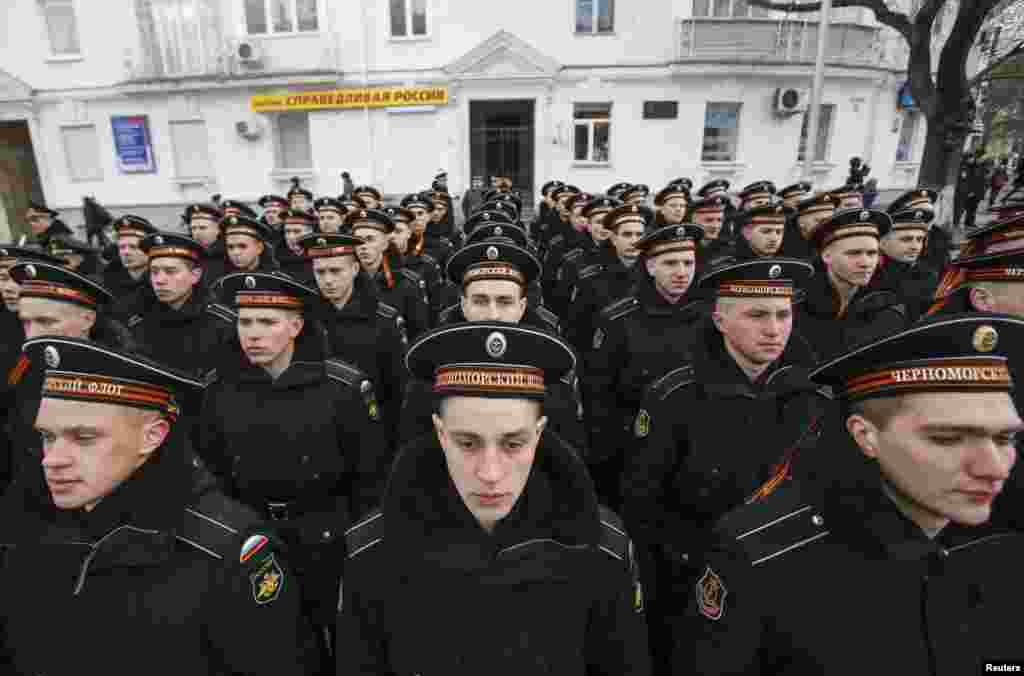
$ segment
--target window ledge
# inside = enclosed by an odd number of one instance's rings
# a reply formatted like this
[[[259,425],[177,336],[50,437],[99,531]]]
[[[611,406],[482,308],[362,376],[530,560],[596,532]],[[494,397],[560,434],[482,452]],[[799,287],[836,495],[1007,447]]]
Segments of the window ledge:
[[[51,55],[45,59],[45,63],[66,63],[79,62],[84,60],[84,55],[80,54],[66,54],[64,55]]]
[[[613,30],[614,31],[595,32],[577,31],[573,31],[574,36],[579,37],[617,37],[617,33]]]
[[[431,40],[433,36],[429,35],[398,36],[389,35],[388,40],[389,42],[398,43],[406,43],[427,42]]]
[[[76,184],[95,182],[101,182],[104,180],[102,174],[92,177],[88,177],[70,178],[68,182]]]
[[[198,185],[205,185],[210,184],[213,180],[213,178],[208,176],[203,176],[199,177],[171,177],[171,182],[179,186]]]
[[[319,31],[307,31],[283,33],[249,34],[244,32],[241,37],[248,40],[276,40],[305,37],[323,37],[326,33]]]
[[[610,162],[575,161],[570,166],[577,168],[597,168],[606,169],[612,167],[612,163]]]
[[[738,170],[746,168],[746,163],[742,161],[702,161],[701,166],[707,170]]]
[[[912,171],[918,169],[920,162],[918,161],[895,161],[894,164],[894,169],[898,171]]]
[[[316,174],[314,168],[295,169],[275,168],[270,170],[269,175],[272,180],[288,181],[293,177],[297,177],[301,179],[307,179],[314,178]]]
[[[811,164],[813,172],[830,172],[840,165],[827,161],[815,161]],[[795,169],[799,170],[803,168],[804,164],[804,160],[798,160],[795,165]]]

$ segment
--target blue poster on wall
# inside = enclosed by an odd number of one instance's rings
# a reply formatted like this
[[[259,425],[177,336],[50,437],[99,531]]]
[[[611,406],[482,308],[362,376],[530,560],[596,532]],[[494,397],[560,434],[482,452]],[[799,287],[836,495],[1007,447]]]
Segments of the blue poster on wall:
[[[112,124],[118,167],[122,173],[152,173],[156,171],[155,160],[148,125],[148,118],[144,114],[134,116],[112,116]]]

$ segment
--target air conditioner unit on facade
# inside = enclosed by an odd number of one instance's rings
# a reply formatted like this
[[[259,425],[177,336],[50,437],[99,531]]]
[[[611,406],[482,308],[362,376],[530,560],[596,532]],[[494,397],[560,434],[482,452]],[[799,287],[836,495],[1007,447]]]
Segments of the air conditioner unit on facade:
[[[239,40],[234,47],[234,53],[238,63],[250,68],[258,68],[262,66],[263,60],[263,54],[260,44],[251,40]]]
[[[248,140],[254,140],[260,138],[264,131],[264,126],[258,119],[251,119],[249,120],[243,120],[236,122],[235,127],[239,136]]]
[[[775,93],[773,109],[776,115],[783,116],[790,116],[807,110],[806,92],[792,88],[778,88]]]

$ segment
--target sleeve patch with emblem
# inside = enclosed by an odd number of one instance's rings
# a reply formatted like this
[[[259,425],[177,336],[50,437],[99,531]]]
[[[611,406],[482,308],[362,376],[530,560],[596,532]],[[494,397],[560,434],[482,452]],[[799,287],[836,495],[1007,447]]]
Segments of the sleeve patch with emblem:
[[[629,542],[629,558],[630,568],[633,580],[634,593],[633,600],[633,610],[637,613],[643,613],[645,608],[643,587],[641,581],[639,567],[636,560],[635,551],[632,541]]]
[[[285,583],[284,572],[272,554],[264,559],[250,576],[254,600],[259,605],[264,605],[270,603],[278,598]]]
[[[649,414],[646,409],[641,409],[636,418],[634,426],[634,434],[636,438],[646,438],[650,431],[651,419]]]
[[[723,617],[725,610],[725,602],[728,592],[720,576],[708,566],[704,574],[696,583],[696,599],[699,612],[709,619],[717,621]]]

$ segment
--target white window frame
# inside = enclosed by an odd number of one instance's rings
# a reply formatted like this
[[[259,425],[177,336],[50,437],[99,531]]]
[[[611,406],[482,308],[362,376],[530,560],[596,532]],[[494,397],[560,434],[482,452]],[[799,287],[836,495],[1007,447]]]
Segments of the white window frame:
[[[700,156],[702,164],[734,164],[740,162],[740,145],[741,141],[740,130],[740,124],[744,107],[742,101],[716,100],[705,102],[705,118],[702,124],[702,130]],[[707,111],[710,106],[716,104],[728,104],[736,107],[737,116],[736,123],[735,141],[732,153],[732,157],[727,159],[709,159],[705,158],[704,149],[707,128]]]
[[[275,31],[272,18],[271,5],[275,0],[263,0],[264,10],[267,29],[266,33],[250,33],[247,20],[246,9],[247,0],[239,0],[241,5],[241,22],[243,33],[246,37],[264,38],[278,36],[317,35],[323,32],[323,20],[322,9],[326,0],[315,0],[316,6],[317,26],[316,30],[299,30],[298,11],[298,0],[288,0],[291,5],[291,15],[293,23],[292,31]]]
[[[78,6],[76,0],[39,0],[39,7],[48,46],[48,54],[47,61],[81,60],[83,58]],[[74,40],[77,47],[77,52],[56,52],[51,38],[48,9],[52,6],[65,6],[70,7],[74,20]]]
[[[393,21],[392,20],[391,0],[387,0],[388,8],[388,12],[387,17],[388,21],[387,32],[390,40],[395,41],[410,41],[427,40],[431,38],[431,27],[430,4],[429,0],[424,0],[425,33],[421,34],[412,33],[413,25],[412,0],[402,0],[404,8],[405,17],[405,25],[408,32],[404,35],[397,35],[392,32]]]
[[[824,149],[820,146],[816,147],[816,151],[821,155],[821,158],[814,158],[812,162],[817,163],[829,162],[832,148],[832,143],[835,126],[835,117],[837,113],[837,104],[829,103],[820,104],[822,112],[826,109],[830,109],[828,123],[829,123],[825,139]],[[805,154],[809,139],[804,138],[804,132],[809,130],[810,105],[808,110],[804,112],[801,127],[801,133],[797,145],[797,162],[802,164],[805,160],[801,152],[801,144]],[[819,114],[819,124],[824,120],[823,116]],[[819,135],[820,137],[821,131],[819,125]]]
[[[192,184],[206,184],[212,179],[214,172],[212,156],[209,152],[209,131],[204,118],[196,117],[185,117],[183,118],[173,118],[169,120],[169,139],[172,144],[172,155],[174,163],[174,172],[173,181],[179,185]],[[174,130],[176,125],[187,125],[189,124],[202,124],[206,133],[208,142],[206,146],[207,150],[207,163],[208,169],[207,173],[200,175],[187,175],[182,172],[178,162],[178,156],[179,150]]]
[[[94,123],[84,122],[83,123],[67,124],[60,125],[61,143],[63,147],[68,178],[71,183],[80,183],[96,181],[102,181],[104,173],[101,158],[101,145],[97,127]],[[87,176],[75,176],[73,169],[74,164],[67,145],[65,141],[65,131],[71,129],[91,129],[93,133],[93,139],[95,142],[95,163],[96,167],[95,174]]]
[[[609,30],[598,30],[599,16],[596,11],[598,2],[603,0],[591,0],[591,30],[587,31],[583,31],[579,30],[579,0],[572,0],[574,6],[573,17],[574,21],[573,30],[574,34],[586,36],[589,35],[615,35],[615,0],[605,0],[610,8],[611,24]]]
[[[291,111],[284,113],[279,113],[274,116],[273,124],[274,142],[274,172],[286,171],[284,172],[293,171],[295,175],[301,175],[302,172],[307,172],[312,171],[314,160],[312,138],[310,124],[310,113],[307,111]],[[310,164],[306,167],[294,167],[284,166],[282,146],[282,141],[280,121],[282,115],[306,115],[307,133],[309,137],[309,148]]]
[[[575,102],[573,106],[572,148],[573,158],[573,163],[579,165],[602,166],[611,165],[611,122],[613,106],[611,102]],[[603,159],[595,159],[595,147],[594,143],[595,133],[595,127],[603,120],[588,118],[576,119],[576,110],[579,105],[588,106],[607,106],[607,118],[605,118],[604,123],[608,130],[608,141],[607,156]],[[577,127],[587,127],[587,157],[583,159],[576,159],[576,131]]]

